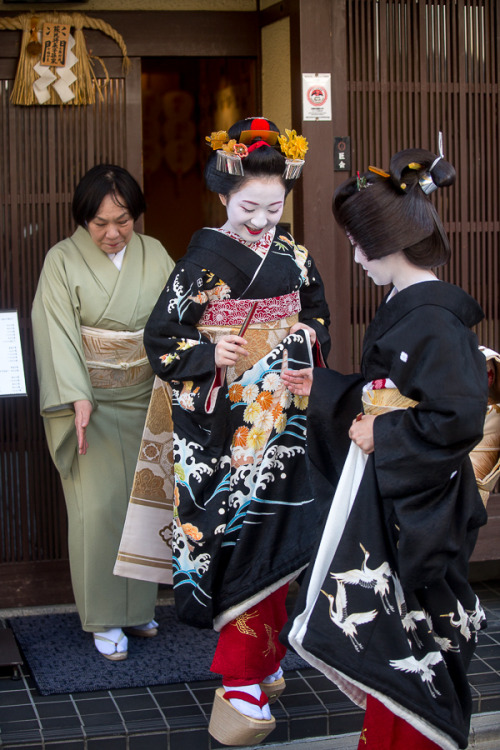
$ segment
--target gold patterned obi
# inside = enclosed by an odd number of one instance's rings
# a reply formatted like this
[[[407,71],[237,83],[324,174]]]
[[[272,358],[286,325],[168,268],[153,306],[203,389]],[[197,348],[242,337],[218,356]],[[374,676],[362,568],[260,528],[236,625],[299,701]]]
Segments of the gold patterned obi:
[[[213,300],[208,304],[197,327],[215,345],[223,335],[238,334],[254,302],[256,306],[244,336],[247,342],[246,350],[250,353],[248,357],[241,357],[235,366],[227,367],[226,375],[227,383],[231,383],[239,377],[270,351],[287,336],[291,327],[298,322],[298,315],[301,309],[299,291],[277,297],[255,300],[248,299],[242,300],[233,299]]]
[[[362,396],[363,409],[365,414],[377,415],[396,410],[411,408],[416,406],[418,402],[402,395],[396,387],[390,386],[381,388],[369,387],[365,387]]]
[[[92,386],[98,388],[113,388],[124,387],[141,384],[153,376],[153,372],[148,360],[143,343],[143,329],[137,332],[123,331],[114,331],[86,326],[81,326],[83,348]]]

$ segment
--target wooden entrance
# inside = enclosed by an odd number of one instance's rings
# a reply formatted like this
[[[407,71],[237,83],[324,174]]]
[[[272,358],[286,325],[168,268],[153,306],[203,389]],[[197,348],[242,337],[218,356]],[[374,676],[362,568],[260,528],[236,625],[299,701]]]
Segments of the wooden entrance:
[[[443,130],[445,154],[458,170],[458,186],[435,198],[452,242],[453,261],[444,278],[464,287],[481,302],[487,316],[477,332],[483,344],[500,349],[499,247],[500,233],[500,143],[498,39],[500,34],[500,6],[495,0],[283,0],[257,13],[164,12],[98,14],[124,36],[133,64],[131,74],[124,79],[114,43],[96,32],[85,34],[94,54],[105,59],[111,78],[103,101],[92,107],[14,107],[8,103],[18,55],[20,34],[0,31],[0,208],[0,308],[19,310],[29,398],[0,399],[0,606],[70,601],[71,593],[67,569],[65,511],[57,477],[49,460],[38,412],[38,398],[31,338],[30,307],[43,257],[52,244],[72,231],[69,208],[73,186],[90,165],[103,160],[118,161],[142,181],[141,74],[144,58],[245,58],[256,67],[255,104],[259,104],[260,27],[285,17],[290,17],[293,127],[306,136],[310,144],[301,190],[294,190],[296,237],[312,251],[325,281],[332,317],[333,352],[330,364],[345,372],[358,368],[363,333],[381,297],[354,267],[345,237],[337,230],[331,215],[331,195],[347,174],[333,171],[334,136],[351,136],[353,171],[373,164],[386,169],[391,154],[412,144],[437,149],[437,133]],[[332,122],[303,122],[300,85],[302,72],[332,73]]]
[[[202,59],[207,58],[207,68],[220,72],[222,58],[240,58],[246,70],[244,108],[256,109],[256,73],[258,57],[258,26],[255,14],[179,13],[140,13],[142,14],[126,13],[99,14],[102,18],[126,38],[133,68],[125,77],[115,43],[97,32],[85,32],[90,49],[104,61],[111,80],[102,89],[103,98],[91,106],[13,106],[9,101],[17,64],[20,36],[17,32],[0,32],[0,201],[2,213],[0,224],[0,309],[17,309],[19,316],[28,398],[0,398],[0,607],[72,602],[68,563],[66,513],[59,479],[48,454],[39,412],[37,383],[31,332],[31,305],[43,260],[50,247],[74,231],[70,208],[74,186],[90,166],[103,161],[123,165],[143,184],[142,146],[143,76],[155,68],[147,60],[171,60],[170,69],[182,70],[182,58],[195,61],[196,68],[203,70]],[[204,97],[208,100],[219,78],[216,74],[205,82]],[[208,104],[201,136],[207,135]],[[201,226],[202,216],[194,217]],[[172,255],[181,256],[179,247]]]

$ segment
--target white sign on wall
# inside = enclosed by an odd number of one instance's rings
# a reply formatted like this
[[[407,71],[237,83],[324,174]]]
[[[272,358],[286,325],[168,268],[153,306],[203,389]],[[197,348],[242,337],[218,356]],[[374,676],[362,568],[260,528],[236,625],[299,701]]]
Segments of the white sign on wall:
[[[331,92],[331,74],[313,74],[302,73],[302,80],[303,112],[303,120],[314,121],[320,120],[327,121],[332,121]]]
[[[17,311],[12,310],[8,311],[0,311],[0,396],[26,396],[26,390],[18,317]]]

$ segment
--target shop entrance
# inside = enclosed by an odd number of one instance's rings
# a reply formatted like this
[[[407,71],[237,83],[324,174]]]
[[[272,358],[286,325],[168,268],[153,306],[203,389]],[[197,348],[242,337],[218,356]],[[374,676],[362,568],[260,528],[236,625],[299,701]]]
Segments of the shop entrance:
[[[192,234],[203,226],[218,226],[225,221],[225,212],[217,196],[207,190],[204,184],[203,171],[210,149],[204,138],[214,130],[227,130],[234,121],[256,112],[256,62],[252,58],[143,58],[142,63],[143,176],[147,207],[144,219],[144,232],[161,241],[171,256],[177,261],[184,254]]]

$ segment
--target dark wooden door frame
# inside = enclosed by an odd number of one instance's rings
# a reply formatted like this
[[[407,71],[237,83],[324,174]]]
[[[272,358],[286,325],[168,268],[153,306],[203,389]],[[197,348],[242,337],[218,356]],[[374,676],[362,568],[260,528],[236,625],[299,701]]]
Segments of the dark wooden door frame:
[[[335,187],[345,178],[345,174],[333,172],[333,135],[347,135],[347,108],[345,71],[347,52],[345,45],[345,0],[283,0],[259,12],[259,22],[262,27],[286,17],[290,19],[291,78],[292,86],[292,127],[305,136],[309,144],[303,175],[293,192],[294,204],[294,235],[309,249],[315,260],[325,283],[326,295],[333,321],[331,329],[332,348],[328,364],[345,373],[351,370],[351,354],[348,326],[336,325],[337,311],[348,310],[350,304],[349,289],[345,282],[350,272],[351,256],[345,249],[345,237],[333,220],[331,202]],[[332,121],[304,122],[302,108],[302,73],[331,73]]]

